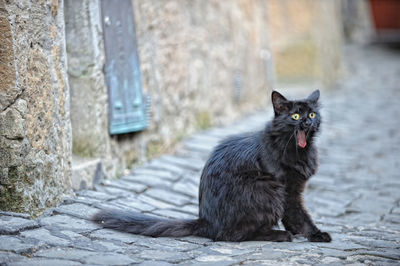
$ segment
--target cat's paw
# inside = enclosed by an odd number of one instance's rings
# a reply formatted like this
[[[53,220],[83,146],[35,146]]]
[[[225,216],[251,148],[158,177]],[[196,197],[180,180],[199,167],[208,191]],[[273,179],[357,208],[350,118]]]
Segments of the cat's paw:
[[[282,235],[280,241],[278,242],[291,242],[293,241],[293,237],[292,233],[291,233],[288,231],[283,231],[283,232],[287,233]]]
[[[274,241],[281,242],[292,242],[293,240],[293,235],[288,231],[281,231],[281,234],[278,235],[276,240]]]
[[[329,233],[325,232],[323,232],[319,231],[315,233],[308,237],[308,240],[311,242],[331,242],[332,240],[332,239]]]

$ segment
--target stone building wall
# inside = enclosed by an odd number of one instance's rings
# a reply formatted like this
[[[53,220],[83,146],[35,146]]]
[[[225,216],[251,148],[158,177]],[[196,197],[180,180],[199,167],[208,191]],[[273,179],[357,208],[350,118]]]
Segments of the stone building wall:
[[[344,35],[348,41],[356,43],[365,44],[370,42],[373,40],[374,30],[371,9],[370,5],[369,0],[341,0],[342,8],[342,16],[344,32]]]
[[[341,9],[341,0],[324,1],[304,0],[293,1],[289,0],[268,0],[268,31],[270,35],[270,43],[276,65],[276,73],[278,82],[282,84],[299,83],[313,84],[323,87],[329,87],[333,86],[342,73],[342,50],[343,35]]]
[[[89,187],[99,177],[120,175],[124,169],[171,150],[179,139],[195,131],[214,125],[229,123],[240,115],[267,106],[269,95],[266,54],[268,47],[266,27],[266,12],[264,1],[257,0],[245,1],[164,1],[133,1],[140,66],[141,67],[143,91],[151,98],[151,118],[148,129],[141,132],[112,136],[108,135],[107,90],[103,71],[105,60],[100,5],[98,0],[86,0],[82,1],[65,1],[65,13],[69,79],[71,90],[71,114],[73,138],[73,188]]]
[[[70,187],[71,141],[69,111],[69,88],[66,74],[63,1],[0,0],[0,134],[0,209],[22,212],[37,213],[55,204]]]
[[[175,145],[182,137],[211,126],[230,123],[239,116],[268,106],[274,79],[274,60],[278,76],[287,73],[297,78],[299,73],[329,85],[338,77],[341,62],[340,51],[341,43],[339,1],[239,0],[235,1],[203,0],[133,0],[133,5],[143,92],[151,97],[151,118],[148,129],[140,132],[110,136],[108,125],[108,98],[104,72],[105,59],[100,0],[50,0],[34,1],[0,0],[0,153],[0,209],[36,213],[54,204],[72,188],[77,189],[91,187],[96,181],[121,175],[125,169],[168,151],[173,151]]]
[[[189,1],[167,0],[169,1],[144,0],[133,1],[134,5],[139,55],[141,65],[143,89],[151,98],[151,122],[148,130],[139,137],[144,143],[137,146],[127,138],[118,138],[118,145],[128,163],[154,156],[171,148],[175,142],[184,136],[210,126],[229,123],[242,114],[267,107],[270,90],[268,86],[267,63],[265,53],[268,49],[266,8],[265,1],[259,0],[234,1],[202,0]]]

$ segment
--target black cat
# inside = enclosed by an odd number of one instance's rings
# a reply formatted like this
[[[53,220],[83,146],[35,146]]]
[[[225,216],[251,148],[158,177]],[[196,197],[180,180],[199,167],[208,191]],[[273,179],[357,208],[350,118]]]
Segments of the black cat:
[[[272,94],[272,101],[275,115],[272,121],[267,124],[263,131],[233,136],[221,142],[212,153],[203,170],[201,177],[199,193],[199,218],[194,220],[175,220],[161,219],[138,213],[115,210],[102,210],[92,218],[104,227],[132,233],[155,237],[164,236],[176,237],[180,236],[195,235],[210,238],[216,241],[240,241],[255,240],[278,241],[291,241],[294,234],[303,234],[309,241],[324,242],[330,242],[331,238],[328,233],[320,231],[315,225],[304,207],[302,195],[306,181],[317,171],[317,152],[313,140],[321,121],[318,103],[320,93],[317,89],[305,100],[290,101],[275,90]],[[287,231],[271,229],[281,219]]]

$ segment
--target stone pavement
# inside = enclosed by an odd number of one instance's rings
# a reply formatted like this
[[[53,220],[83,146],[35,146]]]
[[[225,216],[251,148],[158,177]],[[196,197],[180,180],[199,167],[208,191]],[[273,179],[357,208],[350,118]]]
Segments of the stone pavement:
[[[258,113],[230,126],[212,129],[195,135],[183,141],[175,154],[162,156],[135,170],[130,174],[114,181],[107,181],[96,187],[96,191],[85,190],[34,220],[23,214],[0,213],[0,264],[11,265],[119,265],[134,264],[151,265],[188,264],[236,265],[241,264],[290,265],[301,264],[324,265],[373,265],[400,264],[400,109],[398,101],[400,97],[400,50],[378,47],[357,48],[351,46],[345,51],[349,62],[349,77],[333,91],[322,91],[323,113],[323,127],[318,142],[320,153],[320,167],[317,175],[311,178],[306,193],[306,203],[314,219],[322,230],[330,232],[334,241],[330,243],[311,243],[300,237],[291,243],[253,242],[232,243],[226,242],[213,242],[207,239],[195,237],[173,238],[154,238],[139,236],[102,229],[87,219],[101,207],[137,210],[164,217],[183,218],[197,217],[197,196],[200,172],[209,152],[218,141],[230,134],[261,128],[272,115],[271,111]]]

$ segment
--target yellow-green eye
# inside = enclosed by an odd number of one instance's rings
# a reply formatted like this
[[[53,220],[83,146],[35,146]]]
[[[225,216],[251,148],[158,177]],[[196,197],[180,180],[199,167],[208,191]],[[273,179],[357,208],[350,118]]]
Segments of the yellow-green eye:
[[[315,118],[316,114],[314,112],[310,112],[312,113],[309,113],[309,117],[312,119]]]
[[[299,120],[300,116],[298,113],[294,113],[293,115],[292,113],[292,118],[295,120]]]

